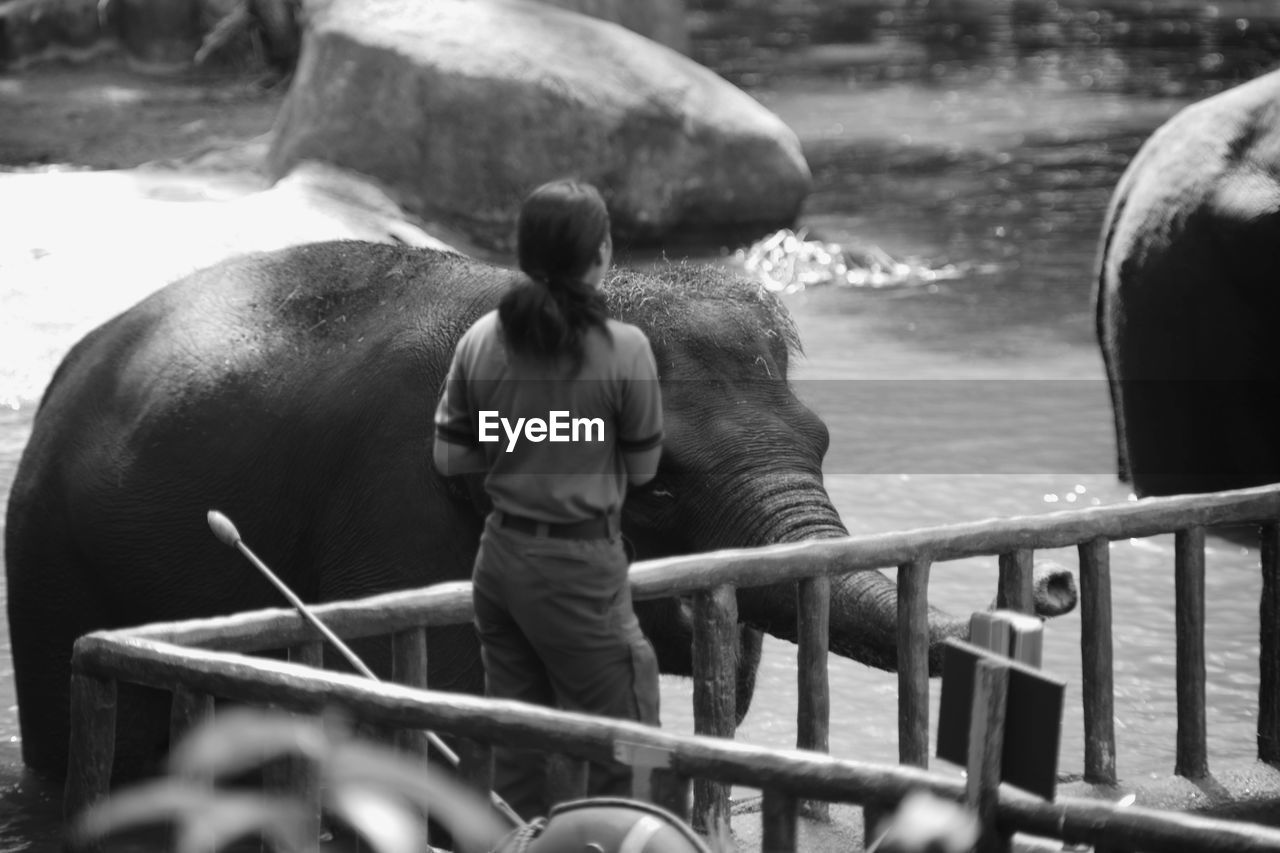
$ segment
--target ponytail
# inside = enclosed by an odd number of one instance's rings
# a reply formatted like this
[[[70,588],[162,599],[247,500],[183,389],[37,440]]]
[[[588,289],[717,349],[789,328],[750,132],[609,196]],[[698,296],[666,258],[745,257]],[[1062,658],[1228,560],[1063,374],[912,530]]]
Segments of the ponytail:
[[[572,181],[558,181],[541,186],[530,195],[521,208],[517,230],[517,251],[520,267],[529,278],[508,292],[499,303],[498,314],[506,345],[511,353],[547,363],[568,356],[577,372],[583,360],[585,335],[595,326],[607,333],[607,306],[601,291],[583,278],[595,263],[603,260],[600,253],[609,240],[609,217],[603,200],[594,186]]]

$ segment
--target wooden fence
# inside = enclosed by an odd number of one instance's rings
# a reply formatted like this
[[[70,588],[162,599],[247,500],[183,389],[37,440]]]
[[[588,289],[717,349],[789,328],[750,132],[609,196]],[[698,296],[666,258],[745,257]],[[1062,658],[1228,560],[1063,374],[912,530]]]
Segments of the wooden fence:
[[[1262,579],[1258,753],[1261,761],[1280,761],[1280,595],[1276,567],[1280,544],[1280,487],[1224,493],[1147,500],[1074,511],[650,561],[633,566],[631,577],[636,600],[688,594],[695,601],[695,733],[722,736],[733,735],[735,674],[731,658],[715,651],[733,646],[736,629],[735,587],[797,582],[799,657],[798,747],[824,752],[828,735],[827,627],[830,577],[850,572],[898,567],[899,754],[903,767],[892,769],[749,749],[736,744],[626,729],[625,736],[672,751],[675,775],[702,781],[694,787],[694,823],[712,828],[727,819],[727,785],[738,784],[764,789],[766,812],[793,826],[799,798],[859,802],[874,808],[896,801],[907,781],[947,794],[954,783],[909,769],[927,767],[929,713],[927,623],[929,572],[935,562],[987,555],[998,558],[1001,605],[1029,611],[1034,549],[1079,548],[1086,782],[1115,783],[1109,542],[1174,532],[1176,538],[1177,774],[1194,778],[1207,774],[1204,642],[1204,529],[1218,525],[1259,524]],[[310,709],[339,676],[319,672],[304,676],[289,666],[218,654],[289,648],[291,661],[318,662],[320,649],[314,631],[292,611],[261,612],[88,635],[77,643],[73,664],[72,755],[66,807],[74,810],[106,793],[113,750],[115,681],[123,680],[176,690],[174,719],[180,724],[209,710],[212,695]],[[426,627],[470,622],[470,585],[456,583],[315,607],[315,612],[342,638],[393,635],[393,680],[418,687],[426,685]],[[1002,789],[997,816],[1002,829],[1047,835],[1078,843],[1125,843],[1147,817],[1129,818],[1099,803],[1033,804]],[[337,693],[362,715],[389,725],[453,732],[486,741],[510,737],[489,721],[453,720],[441,707],[478,709],[462,697],[438,698],[362,681]],[[622,724],[596,723],[576,749],[574,737],[555,732],[554,714],[532,729],[506,707],[487,715],[555,750],[582,759],[600,758],[604,734]],[[1149,827],[1143,850],[1200,849],[1173,823]],[[1212,848],[1278,850],[1275,830],[1247,829],[1262,844]],[[768,837],[783,839],[769,849],[789,849],[786,829],[775,828]],[[820,766],[827,775],[801,780],[800,766]],[[883,779],[889,794],[872,792],[868,779]],[[385,691],[399,695],[394,711],[385,706]],[[774,763],[791,768],[773,781]]]

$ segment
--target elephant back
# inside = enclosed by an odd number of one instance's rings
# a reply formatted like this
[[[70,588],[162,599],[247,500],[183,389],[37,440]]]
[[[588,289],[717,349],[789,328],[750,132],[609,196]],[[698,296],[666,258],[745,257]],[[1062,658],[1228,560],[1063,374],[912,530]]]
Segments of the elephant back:
[[[176,281],[91,332],[64,358],[44,396],[12,490],[6,563],[10,579],[53,569],[73,585],[88,586],[112,616],[104,627],[280,604],[276,596],[232,552],[216,548],[201,520],[208,508],[220,508],[236,520],[249,542],[256,538],[300,593],[313,599],[339,597],[345,582],[352,590],[410,586],[422,570],[404,555],[438,544],[422,530],[428,504],[445,486],[429,472],[430,416],[457,337],[495,302],[516,274],[450,253],[358,242],[333,242],[234,258]],[[219,582],[191,582],[191,572]],[[342,572],[317,569],[342,562]]]

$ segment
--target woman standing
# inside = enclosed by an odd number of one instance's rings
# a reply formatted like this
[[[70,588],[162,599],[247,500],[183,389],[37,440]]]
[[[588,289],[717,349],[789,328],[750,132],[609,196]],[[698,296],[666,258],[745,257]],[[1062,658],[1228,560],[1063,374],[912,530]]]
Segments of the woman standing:
[[[475,619],[481,641],[488,695],[658,725],[657,659],[633,612],[619,520],[628,483],[640,485],[654,477],[661,452],[662,412],[655,362],[647,339],[638,328],[609,318],[599,286],[613,257],[608,214],[600,194],[589,184],[559,180],[537,188],[522,205],[517,228],[517,255],[527,279],[504,296],[497,310],[482,316],[459,340],[435,419],[434,464],[446,475],[482,472],[491,505],[473,571]],[[525,819],[548,812],[540,754],[499,747],[495,751],[495,789]],[[593,765],[589,785],[591,795],[628,795],[630,774],[626,767]]]

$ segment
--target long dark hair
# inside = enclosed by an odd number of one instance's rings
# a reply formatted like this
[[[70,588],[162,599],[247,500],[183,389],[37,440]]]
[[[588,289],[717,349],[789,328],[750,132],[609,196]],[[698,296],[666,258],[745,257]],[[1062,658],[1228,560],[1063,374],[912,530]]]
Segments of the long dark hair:
[[[582,278],[599,257],[601,247],[609,237],[609,216],[601,195],[592,185],[568,179],[547,183],[534,190],[522,205],[517,224],[517,253],[519,266],[529,279],[509,291],[499,303],[498,314],[506,345],[511,353],[547,363],[567,354],[577,372],[583,359],[583,337],[594,326],[607,332],[607,307],[601,292]]]

